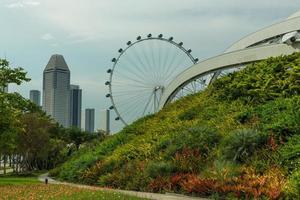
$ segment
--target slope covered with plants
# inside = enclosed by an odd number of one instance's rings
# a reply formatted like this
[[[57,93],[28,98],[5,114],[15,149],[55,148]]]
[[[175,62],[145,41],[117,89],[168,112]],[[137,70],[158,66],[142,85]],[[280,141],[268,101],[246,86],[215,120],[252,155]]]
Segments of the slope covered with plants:
[[[277,199],[282,197],[293,199],[300,196],[300,63],[300,52],[292,55],[268,59],[248,66],[242,70],[219,79],[202,92],[194,95],[189,96],[169,105],[158,113],[141,119],[100,143],[82,148],[60,167],[50,173],[60,179],[115,188],[156,192],[172,192],[219,198],[229,197],[236,198],[258,198]]]

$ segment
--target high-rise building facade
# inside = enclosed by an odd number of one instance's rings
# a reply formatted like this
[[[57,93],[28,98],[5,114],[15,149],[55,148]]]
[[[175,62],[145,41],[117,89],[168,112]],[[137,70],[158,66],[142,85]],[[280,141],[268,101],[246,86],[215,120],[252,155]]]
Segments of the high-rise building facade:
[[[100,129],[104,130],[108,135],[110,132],[110,110],[106,109],[105,110],[101,110],[100,117]]]
[[[41,94],[39,90],[30,90],[30,100],[34,103],[39,106],[41,105],[40,102],[40,100]]]
[[[70,118],[70,71],[67,64],[64,59],[63,55],[52,55],[43,73],[43,110],[48,114],[52,116],[57,122],[65,127],[69,127]]]
[[[81,128],[81,118],[82,100],[82,91],[79,87],[78,85],[71,85],[70,88],[70,126]]]
[[[90,132],[90,133],[94,132],[94,128],[95,114],[95,109],[91,109],[89,108],[85,110],[85,131]]]

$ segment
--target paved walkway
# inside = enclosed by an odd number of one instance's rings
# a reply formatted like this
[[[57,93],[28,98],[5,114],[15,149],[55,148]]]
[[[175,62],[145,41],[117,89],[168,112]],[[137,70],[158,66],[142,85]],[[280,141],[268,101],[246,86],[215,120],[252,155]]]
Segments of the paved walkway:
[[[133,191],[119,190],[104,188],[91,186],[76,184],[64,182],[57,181],[49,177],[48,178],[48,173],[44,174],[43,174],[38,177],[38,180],[42,182],[45,182],[45,178],[49,179],[48,180],[48,183],[53,184],[59,184],[68,185],[70,186],[82,188],[96,190],[101,190],[105,191],[118,192],[129,195],[138,197],[151,199],[154,200],[207,200],[207,199],[195,197],[190,197],[182,195],[176,194],[159,194],[155,193],[139,192]]]

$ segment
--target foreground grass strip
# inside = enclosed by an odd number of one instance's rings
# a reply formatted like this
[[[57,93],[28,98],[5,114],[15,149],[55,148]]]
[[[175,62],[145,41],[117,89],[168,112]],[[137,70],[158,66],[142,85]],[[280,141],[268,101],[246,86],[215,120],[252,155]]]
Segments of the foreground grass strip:
[[[102,191],[91,189],[85,189],[74,187],[62,185],[55,185],[33,184],[35,185],[13,186],[14,185],[6,186],[0,186],[0,199],[7,200],[15,200],[13,199],[24,200],[30,199],[39,200],[43,200],[47,199],[54,200],[86,200],[94,199],[105,200],[142,200],[142,198],[128,196],[115,192],[110,192]]]
[[[20,185],[25,185],[36,184],[40,183],[37,179],[36,177],[0,177],[0,186],[4,186],[13,185],[11,186],[17,185],[15,186]]]

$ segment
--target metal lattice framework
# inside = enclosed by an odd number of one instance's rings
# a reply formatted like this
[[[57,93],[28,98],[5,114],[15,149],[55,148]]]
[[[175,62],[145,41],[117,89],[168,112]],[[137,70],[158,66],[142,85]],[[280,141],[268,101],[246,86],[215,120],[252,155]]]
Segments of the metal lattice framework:
[[[243,68],[245,65],[271,57],[283,55],[288,55],[300,50],[300,12],[297,13],[283,21],[272,25],[260,30],[245,37],[230,46],[223,54],[207,59],[196,64],[187,69],[175,77],[165,89],[163,94],[160,99],[159,108],[160,109],[169,103],[184,96],[198,92],[204,89],[195,90],[193,86],[195,82],[203,82],[206,86],[223,75]]]
[[[110,77],[106,84],[109,88],[109,93],[105,96],[110,98],[112,103],[110,109],[114,109],[117,116],[115,120],[121,120],[125,125],[138,118],[155,112],[158,110],[160,98],[164,91],[164,89],[179,73],[198,62],[198,59],[193,57],[191,53],[192,49],[187,49],[183,46],[183,42],[176,43],[173,38],[174,37],[166,38],[161,34],[156,37],[149,34],[144,38],[138,36],[134,42],[128,41],[126,48],[118,50],[119,56],[112,59],[113,64],[112,68],[107,71]]]
[[[114,63],[113,68],[108,70],[110,74],[110,81],[106,82],[106,85],[109,85],[109,93],[105,96],[110,97],[113,105],[109,109],[115,109],[117,116],[116,120],[122,120],[125,125],[127,121],[123,119],[123,115],[116,106],[116,96],[113,89],[114,76],[119,62],[124,54],[135,45],[142,42],[153,40],[168,42],[185,54],[185,55],[191,62],[192,66],[184,65],[172,76],[168,77],[166,82],[160,84],[158,79],[156,84],[151,85],[150,90],[149,101],[143,102],[145,106],[145,110],[138,108],[134,103],[135,110],[144,110],[136,118],[155,112],[169,103],[181,98],[181,97],[198,92],[204,89],[211,83],[218,78],[224,75],[241,69],[248,64],[274,56],[287,55],[300,50],[300,12],[297,12],[285,20],[262,29],[245,37],[230,46],[224,53],[200,62],[191,55],[191,50],[186,50],[183,46],[182,42],[179,43],[173,42],[173,38],[166,39],[161,36],[153,37],[150,33],[148,37],[143,39],[139,36],[136,42],[132,43],[129,41],[125,50],[121,49],[119,51],[120,55],[112,60]],[[151,112],[145,112],[150,104],[154,105]],[[140,84],[145,84],[146,80],[141,80]],[[159,80],[165,80],[163,76]],[[163,72],[161,75],[166,75]]]

